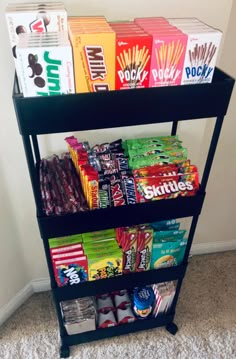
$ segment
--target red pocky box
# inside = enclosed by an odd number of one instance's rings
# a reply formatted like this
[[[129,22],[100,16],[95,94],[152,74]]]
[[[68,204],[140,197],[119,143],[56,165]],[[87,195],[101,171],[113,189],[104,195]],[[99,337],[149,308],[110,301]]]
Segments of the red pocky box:
[[[149,270],[150,268],[151,255],[152,251],[153,235],[153,228],[149,226],[140,226],[138,232],[137,244],[136,259],[136,270],[137,272]]]
[[[116,90],[125,89],[140,88],[144,88],[148,87],[149,83],[150,69],[150,64],[152,48],[152,37],[144,32],[137,32],[132,33],[132,30],[127,30],[127,34],[117,32],[116,41]]]
[[[199,188],[199,184],[198,173],[190,173],[192,174],[187,174],[171,176],[147,177],[139,178],[135,178],[136,187],[137,193],[137,202],[140,203],[149,201],[166,199],[175,198],[181,196],[194,196]]]

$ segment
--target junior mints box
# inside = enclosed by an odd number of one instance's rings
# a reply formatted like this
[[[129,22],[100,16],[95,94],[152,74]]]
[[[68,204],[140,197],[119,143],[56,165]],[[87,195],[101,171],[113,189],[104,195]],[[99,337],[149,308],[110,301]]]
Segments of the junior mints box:
[[[21,39],[17,47],[17,60],[20,80],[24,97],[57,95],[74,93],[74,78],[73,71],[72,50],[69,42],[61,41],[61,43],[59,38],[59,45],[54,45],[54,43],[49,44],[48,40],[38,46],[34,43],[30,44],[24,40],[24,35],[22,35],[22,42]]]

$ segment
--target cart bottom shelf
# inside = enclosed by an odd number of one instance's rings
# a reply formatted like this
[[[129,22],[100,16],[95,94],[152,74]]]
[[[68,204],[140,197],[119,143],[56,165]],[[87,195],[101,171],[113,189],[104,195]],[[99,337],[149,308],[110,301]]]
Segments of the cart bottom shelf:
[[[62,346],[70,346],[84,343],[99,340],[116,336],[123,335],[140,331],[154,328],[164,326],[166,326],[168,331],[174,335],[178,328],[174,325],[176,330],[170,328],[173,322],[174,317],[174,313],[172,313],[167,315],[159,316],[156,318],[146,319],[142,320],[138,320],[132,323],[125,324],[114,327],[99,329],[92,331],[87,332],[73,335],[66,335],[62,337]]]

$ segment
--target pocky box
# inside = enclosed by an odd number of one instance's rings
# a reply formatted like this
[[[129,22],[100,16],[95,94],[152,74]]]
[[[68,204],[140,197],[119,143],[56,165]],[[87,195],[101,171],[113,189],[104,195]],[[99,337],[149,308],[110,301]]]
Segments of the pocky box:
[[[210,28],[201,30],[184,28],[182,31],[188,35],[188,40],[186,54],[184,63],[182,79],[180,84],[208,83],[212,81],[213,76],[217,57],[222,35],[220,31]]]
[[[131,29],[129,34],[120,32],[117,32],[116,43],[116,90],[124,89],[139,88],[143,88],[148,87],[149,83],[150,68],[150,64],[152,47],[152,38],[150,35],[146,34],[141,31],[137,33],[131,33],[134,31]]]
[[[150,76],[149,87],[169,86],[176,85],[180,85],[182,77],[183,67],[185,57],[187,41],[187,35],[181,32],[174,32],[170,30],[166,30],[165,32],[161,33],[155,33],[155,31],[150,31],[153,37],[153,42],[151,62],[151,72]]]

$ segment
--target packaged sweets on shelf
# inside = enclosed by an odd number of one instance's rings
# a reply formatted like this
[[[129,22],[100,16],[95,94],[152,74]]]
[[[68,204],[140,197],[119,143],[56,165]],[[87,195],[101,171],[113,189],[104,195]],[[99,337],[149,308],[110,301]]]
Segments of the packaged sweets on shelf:
[[[137,250],[136,263],[136,270],[137,272],[149,270],[150,268],[151,255],[152,251],[153,237],[154,234],[151,226],[145,225],[141,226],[141,224],[138,228]]]
[[[198,171],[196,166],[191,164],[187,154],[187,149],[182,147],[182,143],[177,136],[165,136],[135,139],[122,141],[120,140],[91,147],[87,144],[86,147],[74,137],[72,136],[65,139],[67,143],[75,167],[76,167],[81,179],[83,191],[90,209],[113,207],[169,198],[175,198],[179,196],[192,196],[197,193],[199,186]]]
[[[154,292],[155,298],[155,302],[153,310],[153,316],[156,317],[161,314],[165,314],[169,312],[171,310],[171,306],[175,295],[176,289],[175,283],[172,281],[168,282],[158,283],[151,286]]]
[[[96,319],[97,315],[95,301],[94,297],[86,297],[65,301],[63,301],[60,303],[64,325],[66,329],[68,335],[72,335],[94,330],[96,329]]]
[[[29,3],[12,3],[7,6],[5,12],[6,19],[12,52],[13,53],[17,75],[20,76],[19,67],[19,61],[17,60],[16,47],[22,34],[28,33],[57,32],[63,31],[67,31],[67,13],[62,2],[49,3],[47,2],[43,4]]]
[[[133,299],[133,309],[135,314],[137,318],[141,319],[145,319],[151,315],[153,309],[154,299],[154,293],[152,288],[150,287],[144,287],[142,288],[137,288],[134,290]]]
[[[24,97],[43,96],[66,94],[70,94],[75,92],[74,83],[72,52],[71,46],[66,34],[56,33],[42,33],[36,36],[29,34],[22,34],[19,39],[16,50],[18,67],[18,73],[23,92]]]
[[[188,35],[188,40],[183,73],[181,84],[210,83],[212,80],[218,52],[221,40],[222,34],[219,30],[213,28],[199,21],[198,23],[190,21],[185,23],[181,23],[176,21],[172,19],[172,23],[175,24],[185,33]]]
[[[133,22],[125,23],[127,22],[120,22],[118,23],[109,23],[116,34],[116,89],[144,88],[149,86],[150,64],[152,45],[152,37],[149,35]]]
[[[77,93],[86,92],[95,92],[107,90],[115,90],[115,33],[105,19],[83,18],[79,17],[73,20],[69,19],[69,34],[73,49],[73,53],[75,69],[75,77],[76,91]]]

